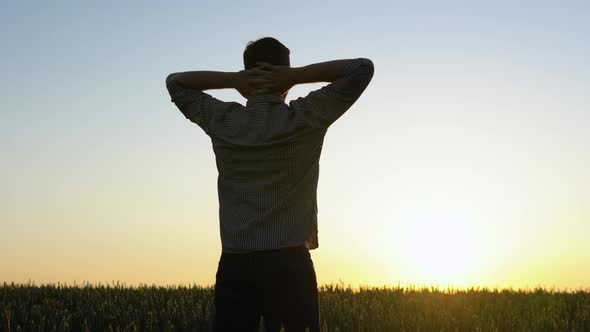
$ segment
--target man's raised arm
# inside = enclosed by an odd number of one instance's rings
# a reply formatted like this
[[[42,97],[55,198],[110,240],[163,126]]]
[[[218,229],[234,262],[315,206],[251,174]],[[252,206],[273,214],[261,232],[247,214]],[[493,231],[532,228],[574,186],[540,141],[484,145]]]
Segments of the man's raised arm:
[[[295,85],[308,83],[327,82],[331,83],[318,90],[310,92],[307,96],[299,98],[290,102],[290,106],[308,120],[312,126],[327,128],[352,106],[364,91],[373,77],[374,67],[371,60],[363,58],[343,60],[335,60],[313,64],[302,67],[291,68],[284,66],[274,66],[262,63],[260,68],[269,73],[262,76],[262,86],[281,93],[285,92]]]
[[[192,71],[173,73],[166,78],[167,87],[173,82],[187,89],[202,91],[212,89],[221,89],[232,88],[237,90],[244,96],[254,95],[259,91],[263,82],[259,76],[264,73],[260,68],[253,68],[253,69],[236,72],[204,71]]]

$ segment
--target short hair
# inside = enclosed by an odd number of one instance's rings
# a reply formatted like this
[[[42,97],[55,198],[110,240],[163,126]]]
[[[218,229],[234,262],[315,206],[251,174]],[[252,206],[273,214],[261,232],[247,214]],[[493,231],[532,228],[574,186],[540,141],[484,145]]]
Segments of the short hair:
[[[276,39],[271,37],[265,37],[254,41],[250,41],[246,47],[243,54],[244,66],[246,70],[256,67],[256,62],[265,62],[273,65],[284,66],[290,66],[290,51],[286,46]]]

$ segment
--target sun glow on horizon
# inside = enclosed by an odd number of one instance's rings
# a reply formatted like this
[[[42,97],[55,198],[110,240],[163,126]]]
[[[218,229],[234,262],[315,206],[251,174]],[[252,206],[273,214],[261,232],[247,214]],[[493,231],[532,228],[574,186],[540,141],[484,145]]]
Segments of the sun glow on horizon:
[[[406,254],[401,256],[404,261],[404,265],[414,281],[418,283],[467,285],[475,272],[480,266],[484,249],[484,243],[483,232],[477,228],[477,224],[462,216],[458,213],[454,213],[443,211],[421,214],[410,222],[403,224],[400,236],[399,251]]]

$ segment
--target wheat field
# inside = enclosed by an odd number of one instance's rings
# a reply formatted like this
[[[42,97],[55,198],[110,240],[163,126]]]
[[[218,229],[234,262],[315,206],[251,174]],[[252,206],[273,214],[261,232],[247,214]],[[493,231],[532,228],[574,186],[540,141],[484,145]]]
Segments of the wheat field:
[[[325,285],[320,288],[320,296],[322,331],[536,331],[590,331],[590,291],[563,292],[543,289],[525,290],[476,288],[460,290],[417,287],[369,287],[353,288],[340,285]],[[95,284],[73,285],[50,284],[46,285],[3,283],[0,287],[0,331],[211,331],[214,307],[212,287],[190,286],[150,286],[146,285],[131,287],[117,283],[110,285]]]

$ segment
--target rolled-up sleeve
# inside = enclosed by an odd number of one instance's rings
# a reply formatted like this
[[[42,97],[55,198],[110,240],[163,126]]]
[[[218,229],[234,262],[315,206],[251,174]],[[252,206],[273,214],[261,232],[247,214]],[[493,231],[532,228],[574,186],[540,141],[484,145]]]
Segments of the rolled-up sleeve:
[[[231,107],[231,103],[221,101],[202,91],[185,88],[176,82],[172,77],[174,75],[169,75],[166,79],[166,86],[172,101],[183,114],[186,118],[200,126],[207,134],[210,134],[211,125],[217,115],[222,113]]]
[[[349,60],[341,66],[340,71],[339,79],[317,90],[310,92],[307,96],[296,99],[290,102],[289,106],[296,112],[305,118],[312,126],[320,128],[327,128],[347,111],[358,99],[365,90],[372,78],[374,73],[374,67],[373,63],[370,59],[362,58]]]

